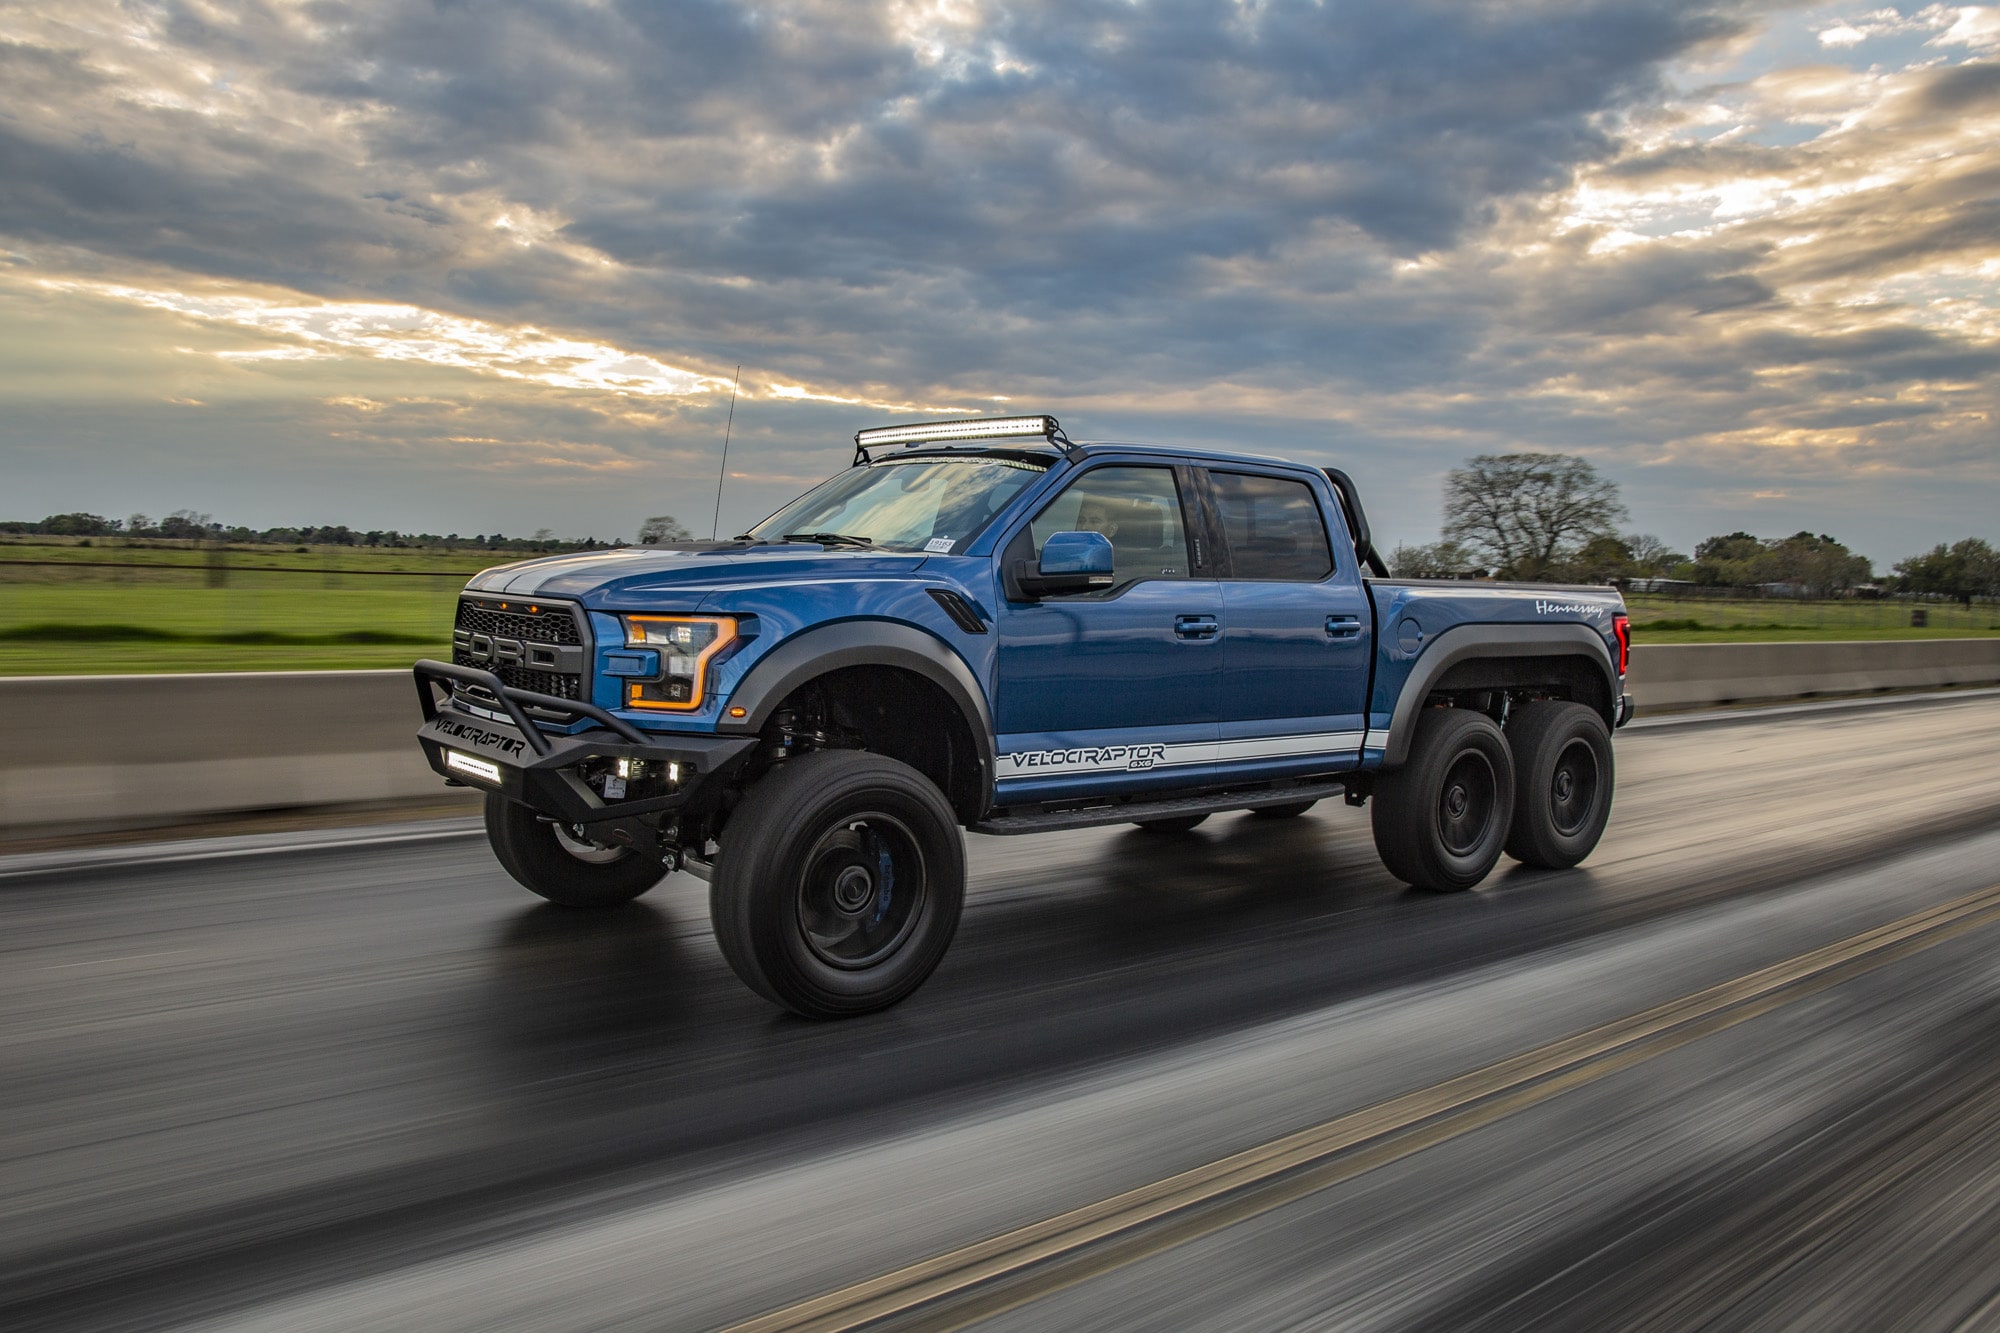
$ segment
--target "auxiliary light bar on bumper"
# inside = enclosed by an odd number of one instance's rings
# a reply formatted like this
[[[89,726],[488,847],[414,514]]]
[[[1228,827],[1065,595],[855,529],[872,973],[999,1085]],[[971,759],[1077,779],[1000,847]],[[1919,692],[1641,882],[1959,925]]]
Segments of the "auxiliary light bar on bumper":
[[[491,671],[422,659],[413,670],[424,721],[417,737],[433,770],[450,781],[491,790],[565,823],[588,823],[662,811],[684,805],[701,785],[748,754],[758,744],[758,737],[645,732],[591,704],[507,686]],[[586,769],[618,765],[622,761],[657,765],[656,793],[629,800],[605,798],[587,779]],[[440,703],[435,687],[454,682],[476,685],[491,692],[513,725]],[[572,714],[597,724],[593,728],[571,735],[545,733],[524,711],[529,707]]]

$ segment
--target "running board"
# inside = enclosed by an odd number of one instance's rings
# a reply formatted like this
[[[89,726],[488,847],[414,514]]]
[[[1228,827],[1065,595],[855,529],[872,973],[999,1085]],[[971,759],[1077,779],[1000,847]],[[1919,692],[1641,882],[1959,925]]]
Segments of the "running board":
[[[968,826],[969,831],[993,835],[1012,835],[1120,824],[1249,809],[1325,799],[1346,793],[1347,785],[1342,779],[1275,787],[1258,787],[1175,798],[1151,800],[1136,798],[1113,803],[1020,813],[1000,813]]]

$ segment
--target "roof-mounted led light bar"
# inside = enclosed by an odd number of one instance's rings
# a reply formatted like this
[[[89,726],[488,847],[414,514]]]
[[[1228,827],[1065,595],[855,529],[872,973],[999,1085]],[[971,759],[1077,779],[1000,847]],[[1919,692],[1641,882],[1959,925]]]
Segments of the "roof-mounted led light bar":
[[[907,445],[927,442],[1030,437],[1055,438],[1061,434],[1059,423],[1051,415],[1034,415],[996,418],[969,419],[864,429],[856,432],[855,443],[861,449],[898,443]]]

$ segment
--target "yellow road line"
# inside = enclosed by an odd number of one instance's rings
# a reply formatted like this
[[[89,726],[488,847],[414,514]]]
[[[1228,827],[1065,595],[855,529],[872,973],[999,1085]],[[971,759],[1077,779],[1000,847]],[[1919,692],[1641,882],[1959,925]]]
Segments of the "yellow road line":
[[[1897,960],[2000,920],[2000,883],[1715,986],[1135,1189],[731,1326],[727,1333],[833,1333],[904,1315],[913,1327],[952,1328],[1002,1312],[1132,1261],[1266,1212]]]

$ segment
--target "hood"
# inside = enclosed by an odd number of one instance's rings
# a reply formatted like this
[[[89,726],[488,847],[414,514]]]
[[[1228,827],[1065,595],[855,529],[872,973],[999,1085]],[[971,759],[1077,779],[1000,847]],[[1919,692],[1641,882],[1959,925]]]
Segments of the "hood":
[[[902,553],[822,547],[808,542],[752,546],[724,543],[711,546],[636,546],[542,557],[487,569],[471,578],[467,590],[523,596],[561,596],[603,605],[627,594],[704,591],[777,581],[818,581],[908,574],[922,566],[927,557],[921,553]]]

